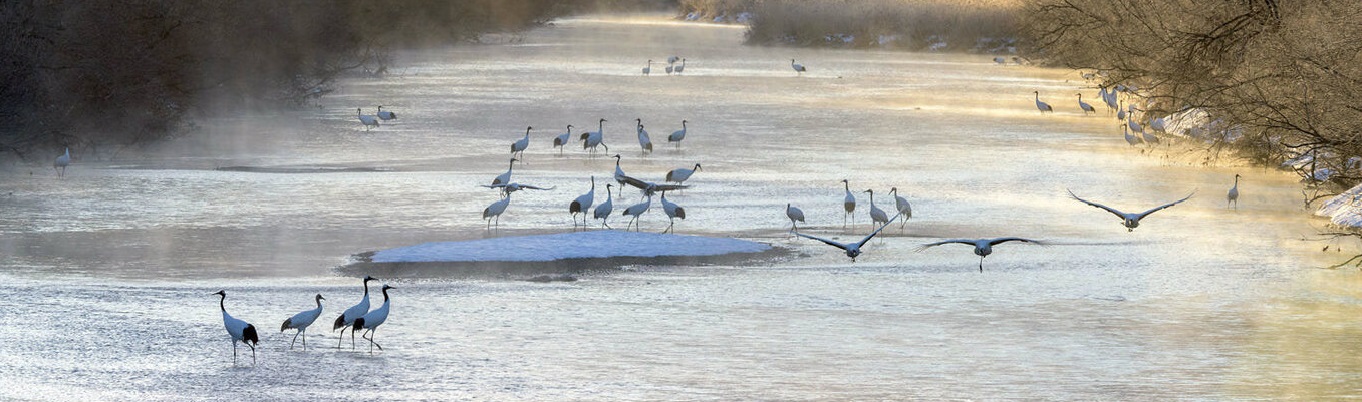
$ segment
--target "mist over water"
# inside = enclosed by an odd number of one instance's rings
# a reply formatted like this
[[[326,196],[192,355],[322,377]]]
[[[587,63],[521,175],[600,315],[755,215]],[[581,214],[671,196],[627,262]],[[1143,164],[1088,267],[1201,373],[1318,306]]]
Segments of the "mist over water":
[[[1315,242],[1293,177],[1257,169],[1188,166],[1175,148],[1143,156],[1123,143],[1115,119],[1078,115],[1074,92],[1090,93],[1073,72],[997,65],[984,56],[744,47],[741,27],[666,22],[659,17],[565,19],[505,42],[402,54],[392,78],[351,80],[317,109],[204,124],[212,140],[184,139],[143,158],[106,164],[78,160],[63,179],[36,169],[0,175],[0,297],[9,302],[0,336],[0,397],[45,399],[512,399],[529,400],[1039,398],[1051,399],[1302,398],[1358,397],[1362,361],[1352,358],[1358,336],[1355,272],[1314,270],[1338,259]],[[394,279],[392,316],[376,333],[383,352],[336,350],[329,321],[360,298],[359,280],[333,271],[353,254],[426,242],[571,231],[567,205],[596,178],[598,203],[614,169],[614,152],[628,174],[658,182],[669,169],[704,164],[685,191],[667,196],[689,212],[676,232],[757,240],[793,250],[795,256],[744,266],[635,266],[569,283],[539,284],[500,279]],[[866,188],[874,188],[878,207],[889,210],[891,185],[913,202],[914,216],[904,229],[889,227],[854,264],[829,246],[787,237],[786,202],[804,209],[807,233],[849,241],[868,233]],[[516,193],[497,233],[487,233],[479,213],[499,195],[480,186],[506,170],[510,145],[528,126],[534,126],[524,165],[516,165],[514,181],[557,188]],[[214,291],[228,289],[227,310],[261,329],[258,364],[232,364]],[[1049,240],[1052,247],[1004,244],[983,263],[964,246],[913,251],[919,245],[945,238],[1019,236]],[[273,331],[320,292],[329,299],[304,352],[286,350],[292,334]],[[1197,191],[1192,200],[1154,215],[1128,233],[1115,217],[1067,198],[1066,188],[1090,200],[1126,210],[1143,210]],[[591,157],[574,141],[560,155],[549,144],[568,125],[593,131],[601,117],[610,151]],[[356,106],[371,114],[381,104],[400,118],[366,133],[355,117]],[[844,177],[860,201],[854,229],[841,229]],[[1224,196],[1236,173],[1244,174],[1240,210],[1225,210]],[[656,148],[642,157],[632,127],[642,117]],[[641,221],[644,231],[661,231],[667,223],[657,204]],[[684,76],[661,73],[669,54],[688,58]],[[690,132],[678,151],[664,141],[688,119]],[[1031,99],[1037,90],[1058,112],[1040,116]],[[615,200],[616,212],[637,201],[637,190]],[[800,78],[788,65],[792,57],[810,69]],[[639,74],[651,57],[654,75]]]

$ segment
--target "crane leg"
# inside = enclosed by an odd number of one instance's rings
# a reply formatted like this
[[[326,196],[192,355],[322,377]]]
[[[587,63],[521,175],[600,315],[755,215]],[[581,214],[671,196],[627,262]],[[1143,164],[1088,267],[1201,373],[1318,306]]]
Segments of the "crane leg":
[[[301,331],[300,331],[296,333],[292,340],[290,344],[290,348],[288,349],[292,350],[293,347],[297,340],[299,334],[301,334]]]
[[[235,364],[237,361],[238,354],[237,349],[237,343],[234,339],[233,342],[233,363]]]
[[[252,353],[252,361],[254,365],[256,362],[256,349],[254,345],[247,343],[248,346],[250,346]]]
[[[384,350],[383,349],[380,344],[379,344],[372,338],[376,335],[375,329],[371,329],[365,333],[365,334],[361,336],[370,342],[370,352],[372,352],[372,347],[377,346],[380,350]]]
[[[302,334],[303,346],[303,350],[305,351],[307,350],[306,339],[305,330],[299,332]]]
[[[339,335],[337,349],[341,349],[342,344],[344,337],[345,332],[344,327],[340,332],[340,337]]]
[[[981,256],[979,266],[979,272],[983,272],[982,264],[984,257]]]

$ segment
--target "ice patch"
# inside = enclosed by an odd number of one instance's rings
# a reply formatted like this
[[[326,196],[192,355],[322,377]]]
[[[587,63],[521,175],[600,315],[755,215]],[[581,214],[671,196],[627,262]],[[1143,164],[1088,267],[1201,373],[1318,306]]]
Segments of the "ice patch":
[[[545,262],[572,259],[628,257],[699,257],[743,253],[757,253],[771,250],[771,246],[761,243],[737,239],[606,230],[571,233],[498,238],[456,242],[436,242],[375,252],[369,259],[374,263],[471,262]]]

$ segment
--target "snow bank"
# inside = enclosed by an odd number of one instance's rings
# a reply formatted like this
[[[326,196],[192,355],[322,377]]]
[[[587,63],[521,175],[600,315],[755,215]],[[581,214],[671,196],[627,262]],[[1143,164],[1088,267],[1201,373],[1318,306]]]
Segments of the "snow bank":
[[[1329,199],[1314,213],[1318,216],[1330,218],[1332,224],[1342,227],[1355,228],[1362,228],[1362,183],[1344,192]]]
[[[607,230],[557,234],[496,238],[456,242],[436,242],[374,252],[369,260],[374,263],[480,262],[547,262],[572,259],[629,257],[642,258],[667,257],[699,257],[746,253],[758,253],[771,250],[771,246],[761,243],[736,239]]]

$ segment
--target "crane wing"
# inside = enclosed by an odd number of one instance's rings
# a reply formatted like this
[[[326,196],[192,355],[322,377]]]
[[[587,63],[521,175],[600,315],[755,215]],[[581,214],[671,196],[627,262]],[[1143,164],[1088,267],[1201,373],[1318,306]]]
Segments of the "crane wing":
[[[481,185],[481,186],[489,188],[503,188],[507,187],[508,183],[496,183],[498,184],[488,185]]]
[[[1049,245],[1046,243],[1041,241],[1022,238],[1016,237],[1006,237],[1002,238],[998,238],[990,240],[988,244],[995,245],[1007,242],[1015,241],[1031,243],[1039,245]]]
[[[550,187],[546,188],[537,186],[529,185],[525,185],[521,184],[519,188],[525,189],[546,190],[551,190],[555,188],[557,187]]]
[[[848,249],[847,245],[841,243],[826,239],[797,232],[793,233],[798,236],[815,240],[820,241],[827,244],[838,248],[844,250]]]
[[[1125,214],[1118,210],[1099,204],[1088,201],[1078,196],[1071,191],[1066,189],[1070,193],[1071,197],[1085,204],[1098,208],[1105,210],[1115,215],[1120,218],[1125,219]]]
[[[1138,215],[1138,218],[1142,218],[1148,215],[1153,213],[1173,206],[1183,202],[1189,199],[1196,192],[1194,191],[1186,196],[1176,201],[1154,208],[1144,212]]]
[[[975,240],[963,239],[951,239],[922,245],[916,248],[915,251],[920,252],[926,249],[942,245],[955,243],[968,245],[972,246],[976,246]]]
[[[624,183],[635,187],[642,190],[646,190],[648,187],[653,185],[652,183],[646,182],[636,178],[631,177],[627,175],[618,175],[623,179]]]
[[[879,233],[902,214],[901,214],[897,214],[891,218],[883,225],[870,234],[860,241],[861,242],[856,243],[857,247],[861,247]]]
[[[689,187],[689,185],[673,184],[653,184],[653,191],[669,191],[687,188]]]

